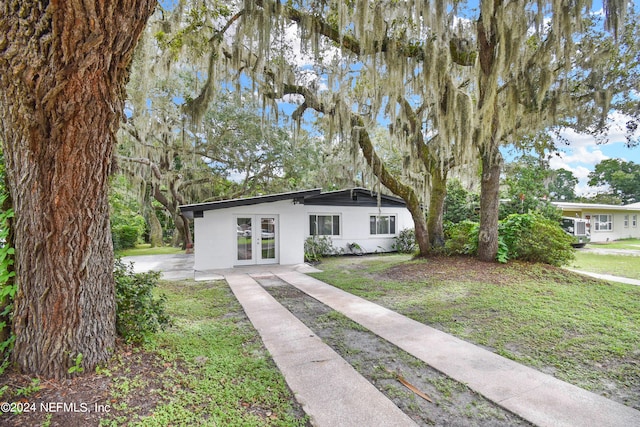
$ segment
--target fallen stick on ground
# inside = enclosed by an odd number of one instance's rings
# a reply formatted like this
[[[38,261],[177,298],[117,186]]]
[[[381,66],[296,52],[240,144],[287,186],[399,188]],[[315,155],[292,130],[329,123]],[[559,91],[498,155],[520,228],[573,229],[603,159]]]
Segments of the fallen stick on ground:
[[[396,372],[387,369],[388,372],[393,374],[400,383],[402,384],[417,395],[426,400],[432,403],[433,403],[432,399],[426,394],[407,381],[406,379]]]

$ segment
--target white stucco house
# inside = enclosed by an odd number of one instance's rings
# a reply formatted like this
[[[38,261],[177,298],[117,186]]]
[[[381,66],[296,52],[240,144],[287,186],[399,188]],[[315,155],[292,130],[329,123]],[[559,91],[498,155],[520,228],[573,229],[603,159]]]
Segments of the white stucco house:
[[[628,238],[640,238],[640,203],[624,205],[593,204],[583,203],[553,202],[551,203],[562,210],[562,216],[569,217],[575,217],[585,219],[589,221],[587,224],[591,237],[591,242],[605,242]]]
[[[357,243],[364,252],[380,252],[391,251],[394,240],[401,230],[415,227],[412,218],[403,200],[396,197],[376,194],[364,188],[355,188],[345,190],[326,192],[317,189],[181,206],[181,212],[194,219],[194,230],[195,270],[210,270],[257,264],[279,264],[288,265],[304,263],[304,242],[310,235],[331,236],[334,247],[346,249],[349,243]]]

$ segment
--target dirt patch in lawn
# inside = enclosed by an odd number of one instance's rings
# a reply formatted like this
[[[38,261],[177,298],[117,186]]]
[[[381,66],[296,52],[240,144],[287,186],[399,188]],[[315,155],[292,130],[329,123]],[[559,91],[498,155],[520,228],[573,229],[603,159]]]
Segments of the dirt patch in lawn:
[[[471,281],[479,281],[501,285],[509,284],[522,278],[522,263],[513,261],[508,264],[489,263],[470,257],[433,257],[428,260],[426,265],[422,263],[404,263],[390,268],[380,273],[380,277],[401,281],[427,281],[432,280]]]
[[[109,364],[94,373],[60,381],[50,380],[42,380],[11,370],[0,378],[0,388],[7,386],[7,391],[0,400],[4,402],[10,402],[14,407],[0,415],[0,425],[13,426],[25,426],[44,425],[69,427],[98,426],[101,420],[109,419],[121,424],[134,420],[141,416],[149,415],[155,406],[164,400],[163,395],[172,391],[166,389],[165,380],[168,372],[180,372],[184,370],[178,364],[165,362],[153,353],[144,352],[135,347],[120,345],[116,354]],[[139,387],[144,383],[143,392],[128,393],[128,388]]]
[[[265,289],[323,340],[418,424],[425,426],[529,426],[529,423],[480,396],[461,384],[433,369],[420,360],[412,356],[308,295],[276,277],[272,276],[257,279]],[[428,397],[432,402],[428,401],[405,385],[409,384]]]

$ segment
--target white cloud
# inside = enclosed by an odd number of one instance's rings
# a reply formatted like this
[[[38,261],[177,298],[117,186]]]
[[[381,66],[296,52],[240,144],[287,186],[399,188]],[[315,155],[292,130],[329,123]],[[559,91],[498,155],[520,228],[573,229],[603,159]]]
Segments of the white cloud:
[[[604,135],[602,139],[608,141],[604,144],[611,143],[626,142],[627,131],[626,124],[630,119],[630,117],[619,112],[613,112],[608,117],[609,127],[608,132]],[[566,129],[560,132],[560,135],[567,140],[571,148],[589,146],[597,146],[599,141],[596,138],[587,134],[581,134],[571,129]],[[640,137],[640,129],[633,135],[636,137]]]
[[[637,151],[630,150],[624,147],[626,140],[626,124],[630,117],[614,111],[608,118],[610,125],[608,132],[603,138],[608,142],[602,143],[590,135],[580,134],[570,129],[566,129],[561,132],[561,136],[566,139],[569,145],[564,147],[562,143],[558,143],[562,151],[551,157],[549,163],[551,169],[565,169],[571,171],[579,181],[575,192],[580,195],[593,194],[599,191],[606,191],[606,188],[594,187],[589,187],[587,183],[589,174],[597,164],[604,160],[614,157],[627,161],[627,156],[634,157]]]
[[[334,46],[323,38],[319,38],[319,43],[322,50],[322,56],[316,55],[312,49],[304,49],[300,35],[300,31],[297,24],[289,24],[286,29],[283,41],[291,50],[293,57],[287,58],[290,63],[296,66],[300,69],[311,67],[315,64],[319,63],[324,65],[328,65],[340,56],[340,51]]]
[[[595,192],[601,189],[588,186],[588,175],[593,170],[595,165],[609,158],[600,149],[589,150],[589,146],[578,146],[569,154],[562,152],[550,159],[549,164],[551,169],[565,169],[571,172],[578,180],[575,190],[577,195],[584,195]]]
[[[571,154],[567,154],[566,152],[561,152],[551,158],[549,162],[551,169],[559,169],[561,168],[571,170],[578,177],[577,172],[584,170],[588,170],[584,165],[593,166],[609,158],[599,149],[589,150],[590,145],[577,145],[571,150]],[[575,166],[579,164],[583,166]]]

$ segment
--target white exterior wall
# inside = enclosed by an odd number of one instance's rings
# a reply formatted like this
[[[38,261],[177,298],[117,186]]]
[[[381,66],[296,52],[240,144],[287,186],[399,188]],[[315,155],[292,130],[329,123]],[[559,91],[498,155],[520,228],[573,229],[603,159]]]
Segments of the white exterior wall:
[[[379,252],[390,251],[395,237],[401,230],[415,227],[409,211],[405,208],[348,207],[338,206],[315,206],[295,204],[290,200],[204,211],[203,218],[194,218],[195,230],[194,248],[195,256],[194,269],[200,271],[230,268],[240,264],[237,260],[237,237],[236,218],[240,216],[263,215],[275,215],[278,220],[276,227],[277,253],[277,263],[285,265],[299,264],[304,262],[304,241],[309,235],[309,214],[340,215],[340,236],[331,236],[334,247],[343,249],[348,254],[347,243],[358,243],[365,252]],[[370,215],[396,215],[396,235],[370,236],[369,221]]]
[[[596,231],[594,220],[591,220],[590,230],[592,242],[604,242],[617,240],[627,238],[640,238],[640,211],[618,211],[596,210],[590,211],[585,209],[581,216],[586,219],[588,215],[591,218],[595,215],[611,215],[612,219],[612,230],[600,230]],[[625,216],[628,216],[628,224],[625,228]],[[635,227],[633,224],[633,216],[637,217]]]
[[[195,218],[195,240],[194,244],[195,256],[194,270],[206,270],[230,268],[238,264],[236,248],[237,243],[236,220],[237,216],[262,215],[277,215],[278,222],[276,226],[277,256],[279,264],[298,264],[304,262],[304,205],[295,205],[292,200],[285,200],[276,202],[204,211],[204,218]]]
[[[415,227],[412,218],[407,208],[375,207],[357,207],[305,205],[305,223],[304,227],[305,239],[310,236],[309,215],[340,215],[340,236],[331,236],[334,248],[343,249],[346,254],[350,253],[347,244],[352,243],[357,243],[365,253],[384,252],[391,251],[394,238],[404,229]],[[370,235],[370,224],[369,219],[371,215],[396,215],[396,235]]]

